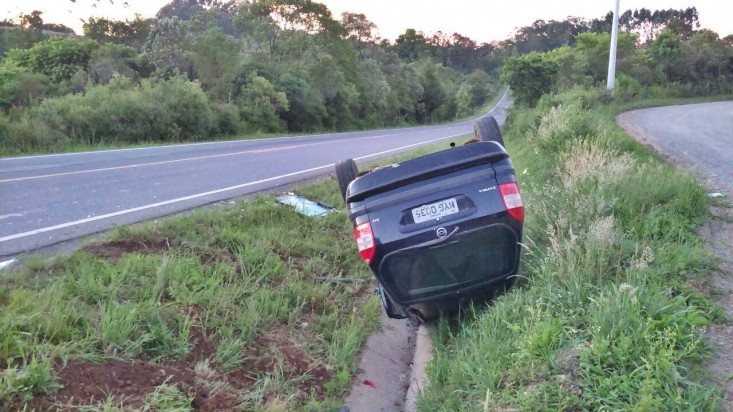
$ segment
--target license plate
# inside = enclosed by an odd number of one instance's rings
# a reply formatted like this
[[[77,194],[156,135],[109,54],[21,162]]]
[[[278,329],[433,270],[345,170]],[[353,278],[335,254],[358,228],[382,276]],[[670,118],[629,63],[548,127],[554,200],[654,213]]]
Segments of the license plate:
[[[412,209],[412,215],[415,223],[420,223],[460,212],[455,198],[451,198],[434,203],[429,204],[416,208]]]

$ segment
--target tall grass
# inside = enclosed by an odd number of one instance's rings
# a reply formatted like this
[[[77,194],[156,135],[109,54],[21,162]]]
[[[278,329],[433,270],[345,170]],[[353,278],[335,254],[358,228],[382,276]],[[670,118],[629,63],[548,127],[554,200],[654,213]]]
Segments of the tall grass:
[[[527,210],[526,245],[520,275],[526,280],[517,290],[501,297],[490,307],[476,308],[462,315],[460,322],[440,321],[436,338],[436,358],[428,367],[430,385],[419,401],[419,410],[514,410],[715,410],[721,403],[721,392],[713,385],[707,384],[700,365],[708,350],[702,338],[705,327],[721,318],[719,309],[685,282],[708,274],[713,264],[695,233],[696,226],[706,217],[708,202],[705,191],[695,180],[650,156],[616,126],[604,93],[574,90],[569,93],[544,97],[536,109],[520,109],[511,114],[505,139],[518,171]]]
[[[25,402],[56,389],[53,361],[81,359],[94,361],[143,359],[157,364],[185,364],[208,376],[205,380],[219,391],[226,390],[239,398],[243,409],[264,408],[275,387],[291,408],[317,408],[338,406],[356,366],[356,357],[367,336],[378,324],[378,299],[372,294],[371,275],[354,250],[350,223],[342,210],[322,218],[305,217],[265,196],[254,200],[174,218],[137,228],[124,228],[112,233],[107,241],[49,261],[30,261],[20,269],[3,275],[0,284],[0,409]],[[307,356],[334,376],[322,398],[316,395],[293,397],[310,378],[261,368],[249,370],[253,357],[270,355],[257,352],[263,338],[306,349]],[[145,401],[145,408],[152,410],[186,409],[192,401],[171,382],[158,387]],[[302,190],[312,198],[329,203],[341,202],[336,183],[328,180]],[[232,373],[246,373],[253,381],[249,389],[236,388],[222,376]],[[196,345],[205,342],[213,347],[201,358],[192,359]],[[109,409],[125,403],[113,396],[96,408]],[[130,253],[112,256],[106,253],[116,247],[126,247]],[[325,282],[323,278],[352,278],[353,282]],[[271,347],[272,356],[278,356],[278,346]]]

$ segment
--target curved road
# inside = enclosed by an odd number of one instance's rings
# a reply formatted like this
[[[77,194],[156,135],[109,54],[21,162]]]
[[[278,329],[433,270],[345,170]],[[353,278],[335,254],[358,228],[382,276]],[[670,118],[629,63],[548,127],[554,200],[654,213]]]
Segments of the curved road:
[[[473,132],[473,120],[454,124],[359,132],[193,144],[0,159],[0,258],[37,249],[123,225],[167,215],[214,202],[267,190],[329,173],[337,160],[353,157],[357,162],[386,156],[446,139],[456,138]],[[491,113],[503,124],[508,97],[506,93]]]
[[[695,172],[708,181],[719,191],[727,191],[728,195],[733,195],[733,101],[701,104],[673,106],[645,109],[623,113],[617,117],[618,123],[641,142],[650,146],[664,157]]]

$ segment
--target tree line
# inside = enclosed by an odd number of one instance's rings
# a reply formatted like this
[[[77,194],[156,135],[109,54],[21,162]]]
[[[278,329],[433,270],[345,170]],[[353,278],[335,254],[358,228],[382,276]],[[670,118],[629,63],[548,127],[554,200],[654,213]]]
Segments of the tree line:
[[[0,24],[0,142],[2,153],[57,150],[79,142],[87,145],[196,140],[241,134],[338,131],[442,122],[470,115],[498,91],[501,71],[521,101],[523,90],[509,74],[517,71],[516,64],[539,53],[547,71],[520,81],[545,89],[573,83],[592,84],[601,81],[604,38],[609,16],[588,21],[576,18],[546,22],[541,20],[520,29],[506,41],[480,44],[458,33],[429,35],[409,28],[393,42],[379,38],[377,26],[362,14],[344,13],[337,20],[326,6],[311,0],[256,0],[250,1],[174,0],[159,10],[155,18],[120,21],[93,17],[85,21],[81,37],[66,27],[44,23],[39,11]],[[730,41],[696,29],[698,13],[693,9],[626,12],[622,20],[625,31],[621,54],[628,77],[619,79],[644,85],[686,79],[689,73],[677,64],[682,57],[689,60],[690,49],[718,59],[691,62],[702,78],[715,71],[724,78],[728,73]],[[708,89],[719,90],[720,80]]]
[[[53,149],[71,143],[106,144],[207,139],[216,136],[267,133],[292,133],[348,130],[441,122],[472,113],[498,91],[497,80],[471,42],[457,34],[434,47],[434,56],[401,57],[401,48],[378,38],[376,26],[363,15],[346,12],[338,21],[324,5],[310,0],[272,0],[248,2],[226,2],[210,0],[174,0],[160,10],[155,18],[120,21],[91,17],[83,24],[84,36],[48,36],[41,14],[37,12],[3,24],[13,30],[3,30],[0,42],[0,123],[4,152]]]
[[[701,29],[696,8],[688,8],[681,10],[628,10],[620,15],[617,51],[616,81],[614,95],[618,99],[670,97],[689,97],[701,95],[733,94],[733,34],[722,38],[711,30]],[[611,24],[613,16],[610,12],[604,18],[581,23],[573,19],[562,22],[536,22],[533,26],[520,29],[513,40],[514,46],[522,49],[524,53],[507,58],[503,63],[502,80],[511,87],[514,96],[519,103],[532,106],[545,94],[578,87],[585,88],[605,84],[607,77]],[[564,33],[546,37],[547,33]]]

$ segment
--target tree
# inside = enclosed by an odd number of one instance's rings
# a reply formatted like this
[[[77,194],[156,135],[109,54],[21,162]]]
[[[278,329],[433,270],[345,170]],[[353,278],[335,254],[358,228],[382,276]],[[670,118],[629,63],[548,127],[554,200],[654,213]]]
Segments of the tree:
[[[281,118],[287,122],[287,130],[293,132],[313,132],[321,130],[321,126],[327,116],[327,111],[321,95],[310,84],[302,71],[284,72],[280,77],[277,84],[278,88],[284,91],[288,100],[289,104],[288,110],[280,113]]]
[[[357,46],[368,43],[376,44],[380,40],[377,27],[374,23],[367,19],[365,14],[345,12],[341,16],[341,23],[344,28],[347,37],[354,42]]]
[[[408,29],[396,39],[394,49],[400,58],[408,62],[413,62],[430,55],[430,47],[423,33],[410,28]]]
[[[461,84],[456,94],[457,112],[459,116],[469,115],[472,111],[486,103],[487,99],[496,91],[492,84],[489,76],[483,71],[478,70],[471,73]]]
[[[201,83],[203,88],[213,100],[231,102],[235,77],[240,64],[240,44],[224,34],[220,28],[211,28],[197,39],[192,52],[192,60],[197,77]]]
[[[4,64],[0,64],[0,109],[7,111],[14,107],[27,107],[35,104],[41,101],[46,95],[48,91],[50,82],[47,76],[37,73],[32,73],[22,69],[14,64],[6,61]]]
[[[440,77],[437,65],[427,60],[425,60],[416,65],[420,83],[423,90],[422,96],[418,100],[420,110],[418,120],[424,123],[428,123],[432,121],[433,114],[441,105],[445,103],[446,95],[445,87]]]
[[[260,76],[253,76],[249,82],[245,85],[237,99],[237,104],[239,108],[241,119],[246,124],[249,131],[254,132],[281,132],[285,130],[285,123],[281,120],[280,114],[288,110],[288,102],[285,93],[277,91],[272,83]]]
[[[161,8],[156,15],[156,19],[171,18],[175,17],[181,20],[186,21],[190,20],[198,13],[210,10],[218,9],[232,14],[236,8],[236,1],[208,0],[173,0]]]
[[[591,28],[586,22],[579,18],[575,17],[569,17],[563,21],[552,21],[537,20],[532,25],[523,27],[517,30],[512,39],[514,45],[520,54],[525,54],[533,51],[542,52],[549,51],[567,45],[571,46],[575,44],[575,39],[578,34],[588,32]]]
[[[527,55],[515,58],[510,58],[505,61],[501,78],[504,83],[508,84],[517,103],[532,107],[545,94],[552,92],[555,88],[555,82],[558,71],[558,64],[549,58],[539,53],[534,52]]]
[[[7,57],[8,61],[28,70],[48,76],[53,82],[57,83],[70,80],[78,71],[86,71],[93,53],[99,46],[96,42],[89,40],[79,40],[54,37],[39,43],[28,49],[17,49],[9,51]]]
[[[730,79],[733,75],[733,49],[720,39],[717,33],[709,30],[696,31],[688,40],[682,42],[679,58],[674,64],[679,72],[679,82],[694,83],[703,93],[729,93],[731,89]]]
[[[418,75],[414,67],[405,63],[399,58],[395,52],[388,51],[378,56],[381,70],[384,74],[389,85],[391,91],[388,102],[390,115],[389,123],[396,125],[413,123],[417,121],[418,112],[422,111],[419,107],[419,100],[423,94],[423,89]]]
[[[356,86],[349,81],[342,67],[333,56],[324,56],[310,68],[310,81],[314,89],[321,94],[328,115],[324,119],[324,125],[326,129],[335,130],[348,130],[356,128],[357,124],[354,114],[358,111],[359,103],[359,97]]]
[[[324,34],[337,37],[342,36],[345,32],[342,26],[332,18],[331,13],[325,5],[309,0],[254,0],[250,3],[244,3],[240,8],[235,19],[236,26],[253,39],[256,49],[269,55],[271,59],[275,60],[283,56],[279,49],[284,38],[283,33],[298,31],[310,34]]]
[[[689,38],[694,30],[700,26],[698,18],[698,13],[695,7],[677,10],[673,9],[659,10],[652,11],[645,8],[634,10],[627,10],[619,16],[619,27],[629,32],[636,33],[639,37],[639,41],[643,44],[651,43],[659,33],[668,28],[683,39]],[[591,20],[590,29],[592,33],[610,33],[613,19],[613,13],[609,12],[603,18]]]
[[[188,31],[187,23],[175,17],[171,18],[165,18],[158,20],[151,30],[143,47],[146,56],[150,62],[155,68],[155,72],[158,77],[164,78],[168,78],[178,73],[185,73],[189,78],[193,78],[193,69],[190,55],[191,47],[191,43],[190,39],[187,35]]]
[[[30,14],[21,14],[18,19],[20,21],[4,21],[2,26],[7,27],[13,27],[10,29],[0,30],[0,58],[2,58],[8,50],[15,49],[26,49],[48,38],[43,32],[43,21],[41,17],[42,12],[35,11]]]
[[[606,81],[609,56],[610,33],[597,34],[593,33],[580,33],[576,38],[576,43],[575,52],[578,57],[578,67],[582,67],[586,70],[583,74],[591,77],[593,82],[602,82]],[[629,33],[622,32],[618,34],[617,49],[617,60],[622,61],[627,57],[632,55],[635,51],[636,35]]]
[[[380,69],[378,63],[372,59],[359,60],[358,68],[360,96],[361,98],[361,109],[362,113],[360,117],[365,120],[365,125],[370,127],[379,126],[383,127],[389,116],[389,98],[391,90],[385,76]]]
[[[35,10],[29,14],[21,14],[19,27],[23,29],[31,30],[39,32],[43,30],[44,21],[41,16],[43,13],[37,10]]]
[[[107,84],[115,77],[120,76],[129,78],[135,80],[148,74],[140,60],[139,56],[134,48],[121,44],[108,43],[100,46],[93,54],[89,64],[89,73],[95,84]]]
[[[153,19],[144,19],[138,15],[131,21],[126,20],[124,21],[111,20],[104,18],[97,18],[91,17],[83,23],[84,36],[100,43],[108,43],[123,44],[134,48],[140,52],[142,47],[150,33],[153,22]]]
[[[728,35],[722,39],[724,43],[728,45],[729,47],[733,47],[733,34],[729,34],[731,35]]]
[[[672,81],[679,80],[679,75],[681,71],[678,68],[682,42],[679,36],[670,30],[664,30],[657,36],[655,40],[651,42],[649,49],[658,63],[658,70],[663,73],[667,80]]]
[[[478,47],[475,41],[458,33],[453,33],[450,37],[440,31],[436,33],[427,41],[430,47],[430,51],[433,56],[446,67],[450,67],[465,73],[469,73],[480,66],[480,63],[476,51]]]

